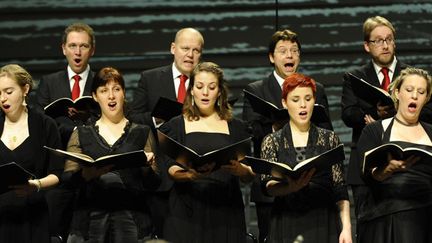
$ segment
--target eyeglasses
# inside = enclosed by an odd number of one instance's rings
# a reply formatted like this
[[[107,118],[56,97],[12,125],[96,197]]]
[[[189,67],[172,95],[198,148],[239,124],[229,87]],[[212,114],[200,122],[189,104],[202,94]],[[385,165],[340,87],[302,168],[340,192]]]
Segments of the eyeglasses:
[[[292,54],[293,55],[299,55],[300,51],[298,48],[292,48],[290,49],[281,49],[274,51],[277,53],[281,55],[287,55],[288,53],[288,52]]]
[[[67,47],[68,48],[74,51],[78,49],[79,47],[79,50],[83,51],[87,51],[91,48],[90,44],[81,44],[79,45],[75,44],[71,43],[73,44],[68,44]]]
[[[380,46],[384,45],[384,41],[387,45],[393,44],[394,43],[394,39],[392,38],[387,38],[383,39],[370,40],[367,42],[371,43],[376,46]]]

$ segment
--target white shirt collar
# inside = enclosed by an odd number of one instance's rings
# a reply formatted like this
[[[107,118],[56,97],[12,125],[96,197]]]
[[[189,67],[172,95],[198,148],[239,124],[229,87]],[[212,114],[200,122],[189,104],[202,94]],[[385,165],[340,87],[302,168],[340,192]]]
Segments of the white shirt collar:
[[[388,67],[389,71],[389,76],[392,81],[392,79],[393,75],[395,71],[397,60],[395,55],[392,62],[392,64]],[[375,71],[379,77],[382,75],[381,71],[382,67],[378,65],[373,61],[372,60]]]
[[[90,67],[88,64],[87,67],[82,73],[78,74],[84,82],[87,80],[88,75],[90,71]],[[68,64],[67,70],[68,74],[69,81],[70,79],[71,81],[76,74],[71,68]]]
[[[84,91],[87,79],[90,72],[90,67],[88,64],[87,67],[82,73],[78,74],[81,78],[80,82],[79,80],[80,93],[79,97],[81,97],[84,93]],[[73,77],[77,74],[71,69],[69,65],[68,65],[67,69],[69,81],[70,86],[70,90],[72,91],[74,83],[74,81]]]
[[[284,80],[283,78],[279,76],[275,70],[274,69],[273,74],[280,86],[282,89],[282,87]]]
[[[176,67],[174,63],[173,62],[172,66],[173,80],[177,78],[182,74]]]
[[[179,86],[180,82],[180,78],[179,77],[182,73],[177,69],[174,63],[172,65],[172,69],[174,85],[176,96],[178,95]],[[185,82],[186,89],[188,88],[189,82],[189,76],[188,78]]]

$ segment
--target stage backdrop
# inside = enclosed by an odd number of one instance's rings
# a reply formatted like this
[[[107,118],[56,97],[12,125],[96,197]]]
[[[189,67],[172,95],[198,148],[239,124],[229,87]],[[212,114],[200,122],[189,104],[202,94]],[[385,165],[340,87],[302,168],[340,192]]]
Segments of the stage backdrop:
[[[233,95],[239,97],[239,101],[235,104],[235,114],[240,118],[242,103],[241,91],[246,84],[267,76],[271,71],[266,51],[268,42],[275,29],[290,29],[298,33],[302,44],[300,72],[311,76],[325,85],[329,100],[332,119],[335,129],[345,143],[350,144],[350,129],[346,127],[340,119],[341,76],[345,70],[364,64],[368,59],[362,47],[362,22],[370,16],[381,15],[389,19],[394,25],[397,31],[397,55],[399,59],[411,65],[428,69],[432,63],[431,46],[432,2],[428,1],[329,0],[325,1],[311,0],[274,1],[270,0],[229,1],[151,0],[146,1],[140,0],[51,0],[39,1],[17,0],[0,0],[0,64],[17,63],[28,69],[37,82],[41,76],[64,68],[66,63],[61,51],[61,38],[64,27],[79,20],[92,26],[96,33],[96,52],[91,61],[92,68],[96,69],[109,65],[119,68],[124,74],[127,82],[128,99],[132,100],[132,95],[141,71],[173,62],[169,50],[170,44],[177,30],[183,27],[194,27],[200,30],[206,39],[203,60],[216,62],[223,67]]]

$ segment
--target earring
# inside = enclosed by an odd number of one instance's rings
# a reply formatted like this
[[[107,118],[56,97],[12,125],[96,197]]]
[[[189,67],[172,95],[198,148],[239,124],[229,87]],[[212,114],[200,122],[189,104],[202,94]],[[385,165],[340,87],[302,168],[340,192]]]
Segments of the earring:
[[[217,104],[220,108],[221,106],[220,97],[218,97],[217,102]]]
[[[23,106],[27,106],[26,99],[26,94],[23,95],[23,100],[22,104]]]
[[[195,104],[194,100],[194,96],[191,96],[191,101],[193,107]]]

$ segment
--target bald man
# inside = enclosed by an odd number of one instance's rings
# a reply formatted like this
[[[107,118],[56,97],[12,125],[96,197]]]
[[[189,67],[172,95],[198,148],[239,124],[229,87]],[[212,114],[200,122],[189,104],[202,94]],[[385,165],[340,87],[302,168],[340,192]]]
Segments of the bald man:
[[[170,51],[174,58],[173,64],[156,68],[142,72],[137,89],[135,90],[129,119],[137,123],[149,125],[154,129],[165,121],[151,116],[151,112],[161,96],[173,100],[177,102],[181,83],[187,88],[189,83],[189,76],[200,60],[204,44],[204,39],[201,33],[197,30],[193,28],[183,28],[176,33],[175,38],[170,47]],[[163,224],[168,212],[168,198],[169,192],[172,186],[172,182],[167,173],[166,162],[167,156],[159,156],[158,161],[161,178],[161,184],[156,192],[149,198],[148,202],[153,214],[152,220],[155,226],[155,234],[162,239],[162,230]]]
[[[155,126],[160,124],[160,120],[151,117],[151,112],[156,104],[160,97],[164,97],[173,100],[177,101],[180,83],[180,75],[186,75],[185,87],[188,87],[190,73],[191,73],[200,60],[204,44],[204,39],[200,32],[192,28],[185,28],[178,31],[173,42],[171,44],[170,50],[174,58],[174,62],[169,65],[156,68],[142,72],[137,88],[134,94],[134,98],[132,106],[131,118],[134,122]]]

